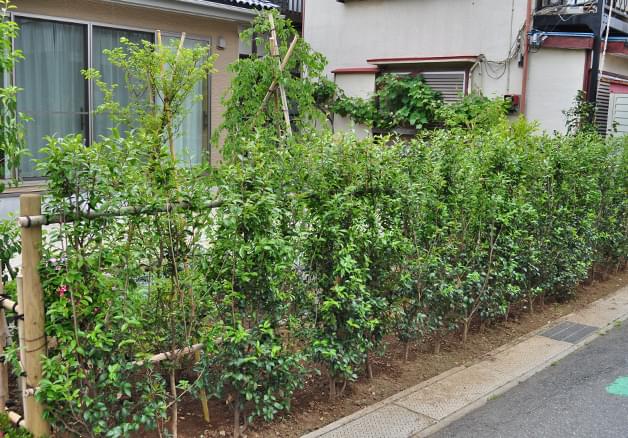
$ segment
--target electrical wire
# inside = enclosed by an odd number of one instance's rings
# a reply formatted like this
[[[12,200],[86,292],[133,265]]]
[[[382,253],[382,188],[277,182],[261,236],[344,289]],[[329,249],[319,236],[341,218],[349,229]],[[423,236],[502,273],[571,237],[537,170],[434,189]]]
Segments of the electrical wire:
[[[521,53],[521,44],[522,34],[526,28],[524,24],[517,33],[517,35],[510,47],[506,58],[499,60],[490,60],[483,54],[479,55],[478,59],[478,63],[482,64],[483,69],[488,77],[495,80],[501,79],[507,72],[509,64]]]

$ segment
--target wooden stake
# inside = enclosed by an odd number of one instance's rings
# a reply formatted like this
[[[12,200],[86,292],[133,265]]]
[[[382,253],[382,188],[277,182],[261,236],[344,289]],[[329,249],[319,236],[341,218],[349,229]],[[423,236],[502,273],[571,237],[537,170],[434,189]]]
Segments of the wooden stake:
[[[23,289],[23,302],[19,303],[24,313],[24,344],[20,346],[24,351],[24,370],[26,374],[26,389],[39,387],[42,373],[41,357],[46,354],[46,341],[44,329],[44,313],[43,292],[38,269],[41,258],[41,226],[21,228]],[[32,396],[23,396],[26,427],[36,438],[50,435],[49,427],[43,416],[43,406]],[[41,195],[37,194],[20,195],[20,216],[41,215]]]
[[[276,58],[278,63],[278,66],[281,70],[281,65],[282,65],[280,57],[276,31],[275,26],[274,19],[272,13],[268,15],[271,28],[271,35],[270,39],[271,45],[271,55]],[[286,131],[289,136],[292,136],[292,131],[288,105],[286,93],[283,85],[279,82],[279,88],[284,118],[286,125]]]
[[[208,404],[207,395],[205,389],[201,389],[199,394],[199,398],[201,402],[201,404],[203,415],[204,420],[208,423],[210,423],[210,418]],[[195,361],[196,363],[200,362],[200,351],[196,350],[194,353]]]

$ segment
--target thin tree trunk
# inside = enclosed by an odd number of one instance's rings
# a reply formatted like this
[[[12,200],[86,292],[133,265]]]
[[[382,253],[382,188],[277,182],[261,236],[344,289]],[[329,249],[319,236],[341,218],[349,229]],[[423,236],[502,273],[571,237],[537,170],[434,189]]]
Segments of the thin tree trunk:
[[[240,436],[240,395],[238,392],[235,397],[234,408],[233,428],[233,432],[234,438],[239,438]]]
[[[334,377],[330,375],[329,380],[329,397],[330,401],[334,401],[336,397],[336,383]]]
[[[173,438],[178,438],[178,404],[177,399],[176,376],[176,371],[173,367],[170,374],[170,381],[171,391],[173,399],[171,419],[171,431]]]
[[[367,353],[365,361],[367,374],[368,379],[371,380],[373,379],[373,375],[372,364],[370,360],[368,352]]]
[[[534,313],[533,306],[534,299],[533,295],[530,294],[528,298],[529,304],[529,313],[532,314]]]
[[[435,335],[434,342],[434,354],[440,354],[441,346],[441,338],[440,333],[437,332]]]
[[[343,385],[339,393],[339,395],[341,398],[344,394],[345,390],[347,386],[347,382],[346,378],[343,382]]]
[[[404,353],[404,362],[406,362],[407,363],[409,359],[410,346],[410,342],[406,342],[405,344]]]
[[[462,341],[463,344],[466,344],[468,338],[468,334],[470,322],[470,319],[466,319],[464,322],[463,326]]]

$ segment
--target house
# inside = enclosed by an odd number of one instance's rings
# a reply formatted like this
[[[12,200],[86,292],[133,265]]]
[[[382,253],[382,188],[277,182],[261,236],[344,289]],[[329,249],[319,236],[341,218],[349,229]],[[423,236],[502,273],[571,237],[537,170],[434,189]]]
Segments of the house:
[[[579,90],[585,90],[588,100],[597,104],[596,122],[600,131],[605,132],[615,125],[619,131],[628,132],[628,122],[622,122],[621,106],[628,101],[628,0],[334,0],[307,0],[304,9],[304,38],[329,59],[328,74],[350,96],[366,97],[374,92],[376,76],[387,72],[420,74],[430,86],[442,93],[445,101],[453,101],[473,91],[496,97],[506,97],[512,100],[515,110],[540,123],[541,128],[549,132],[565,132],[564,111],[570,108]],[[349,122],[339,117],[336,121],[337,127],[346,127]]]
[[[215,66],[217,70],[206,83],[198,84],[197,94],[203,95],[202,102],[190,102],[191,110],[184,123],[186,145],[192,162],[210,157],[213,163],[219,158],[219,151],[210,144],[211,133],[220,125],[223,110],[221,99],[230,82],[227,66],[239,58],[240,53],[239,30],[253,20],[259,9],[278,6],[267,0],[14,0],[13,18],[20,26],[20,34],[13,44],[24,53],[24,59],[17,64],[12,77],[0,78],[7,83],[11,81],[24,90],[18,95],[18,110],[33,118],[26,126],[25,139],[32,156],[23,160],[19,173],[24,182],[22,187],[10,189],[1,194],[0,216],[17,209],[17,196],[24,191],[38,191],[45,187],[31,159],[41,157],[37,150],[45,144],[43,137],[50,135],[62,136],[72,133],[83,133],[88,144],[107,132],[111,124],[106,115],[93,113],[102,101],[102,97],[94,85],[82,77],[81,70],[90,67],[100,70],[107,82],[124,83],[122,73],[109,64],[102,52],[118,45],[122,36],[132,41],[154,40],[158,29],[165,38],[179,38],[182,32],[186,32],[185,45],[208,44],[214,53],[220,53]]]

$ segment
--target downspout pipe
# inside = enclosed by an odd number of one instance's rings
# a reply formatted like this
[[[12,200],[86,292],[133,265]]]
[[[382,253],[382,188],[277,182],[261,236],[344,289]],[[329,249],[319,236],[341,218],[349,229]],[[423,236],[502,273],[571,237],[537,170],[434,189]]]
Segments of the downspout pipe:
[[[527,107],[527,88],[529,72],[529,36],[532,24],[532,0],[528,0],[527,3],[524,37],[523,57],[524,55],[523,64],[523,69],[521,93],[520,113],[525,116]]]
[[[600,75],[601,54],[602,46],[603,18],[605,14],[606,0],[600,0],[600,6],[597,12],[596,16],[592,17],[591,29],[594,35],[594,39],[593,43],[591,68],[590,73],[589,88],[587,91],[587,101],[595,104],[597,100],[598,87]]]

